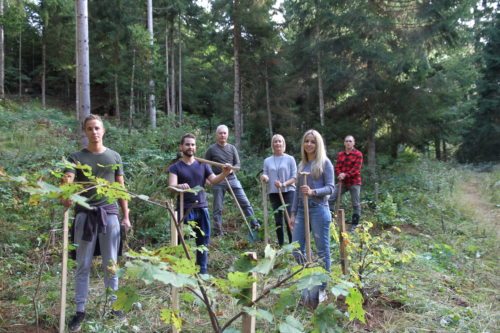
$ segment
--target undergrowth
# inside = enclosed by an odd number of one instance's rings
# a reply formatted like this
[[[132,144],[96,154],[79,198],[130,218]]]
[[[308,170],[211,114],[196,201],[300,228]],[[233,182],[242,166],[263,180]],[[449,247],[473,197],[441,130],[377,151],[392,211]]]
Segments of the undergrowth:
[[[336,299],[332,295],[321,311],[337,311],[330,331],[425,332],[492,332],[500,325],[498,303],[500,279],[498,272],[498,226],[494,223],[500,202],[500,170],[494,166],[490,172],[477,172],[474,168],[433,161],[410,151],[404,151],[399,159],[380,164],[378,194],[373,182],[366,177],[362,192],[363,220],[374,223],[370,234],[375,237],[391,234],[384,244],[395,255],[409,251],[414,254],[412,260],[404,263],[393,262],[388,269],[375,271],[359,282],[365,298],[366,323],[345,319],[341,295]],[[30,205],[28,196],[11,184],[0,181],[0,332],[10,332],[24,325],[35,325],[35,308],[38,315],[39,326],[49,330],[58,327],[62,207],[56,204],[37,206]],[[44,110],[32,104],[19,105],[4,100],[0,106],[0,172],[12,175],[31,174],[56,184],[57,180],[50,172],[56,163],[76,149],[74,129],[76,125],[71,116],[58,110]],[[200,157],[214,138],[204,130],[207,126],[197,126],[203,120],[193,119],[181,126],[171,119],[159,117],[159,127],[155,131],[134,129],[129,135],[128,130],[107,122],[105,144],[120,152],[124,160],[128,190],[159,200],[166,200],[167,175],[165,170],[175,157],[180,136],[189,130],[198,135],[198,153]],[[121,284],[137,287],[140,297],[127,315],[129,323],[120,325],[103,315],[105,300],[100,274],[100,262],[96,261],[93,271],[87,319],[84,327],[86,332],[153,332],[169,330],[158,311],[169,304],[171,287],[154,283],[147,285],[132,279],[123,279]],[[263,257],[264,244],[250,242],[237,208],[227,196],[224,217],[229,232],[227,236],[214,238],[210,247],[209,271],[216,277],[223,277],[232,266],[238,253],[253,250]],[[129,248],[137,250],[143,247],[154,249],[168,244],[170,219],[162,209],[149,206],[143,202],[132,201],[130,205],[134,233],[127,239]],[[209,319],[202,304],[190,294],[183,291],[181,312],[185,332],[211,332]],[[262,220],[261,198],[257,178],[264,157],[242,155],[243,169],[239,175],[258,216]],[[273,314],[278,318],[292,314],[304,324],[303,331],[311,331],[320,312],[314,314],[294,302]],[[213,294],[213,301],[217,316],[228,319],[238,310],[234,298]],[[280,332],[278,324],[257,320],[257,330],[261,332]],[[338,243],[332,242],[333,275],[340,276]],[[272,293],[264,307],[288,295]],[[73,274],[70,268],[68,300],[72,299]],[[350,217],[350,200],[346,194],[342,204]],[[275,243],[274,222],[270,217],[271,239]],[[472,189],[475,198],[481,198],[481,206],[470,200]],[[352,245],[359,245],[359,236],[352,235]],[[69,300],[68,314],[73,313],[73,304]],[[352,255],[352,267],[357,267],[356,257]]]

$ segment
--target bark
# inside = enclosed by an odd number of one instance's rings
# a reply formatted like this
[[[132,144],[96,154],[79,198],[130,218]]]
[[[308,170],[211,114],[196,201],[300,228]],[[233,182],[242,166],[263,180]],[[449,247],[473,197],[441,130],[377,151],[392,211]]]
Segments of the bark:
[[[19,35],[19,42],[18,53],[19,51],[18,58],[18,66],[19,64],[18,73],[18,83],[19,87],[18,94],[20,98],[22,95],[22,28],[20,28]]]
[[[323,87],[322,80],[321,58],[321,53],[319,45],[317,45],[317,64],[318,86],[318,90],[319,106],[320,124],[322,128],[325,124],[324,119],[324,110],[325,108]],[[316,37],[317,41],[319,41],[320,35],[319,25],[317,21],[316,24]]]
[[[439,138],[437,137],[434,138],[435,153],[435,157],[437,160],[441,160],[442,159],[441,150],[441,142]]]
[[[179,93],[178,99],[179,121],[182,125],[183,120],[182,99],[182,57],[181,26],[181,18],[179,13],[178,30],[178,37],[179,35],[178,42],[178,81],[179,79],[178,86],[178,95]]]
[[[175,67],[174,46],[174,28],[172,23],[171,28],[171,34],[170,34],[172,37],[170,50],[171,54],[171,87],[170,91],[171,110],[172,114],[176,115],[176,92]]]
[[[150,63],[150,67],[151,71],[150,72],[149,86],[148,109],[150,124],[151,128],[156,128],[156,118],[155,95],[155,82],[153,78],[153,72],[152,70],[154,66],[153,60],[153,56],[151,55]],[[151,52],[153,52],[154,41],[153,26],[153,7],[152,0],[148,0],[147,4],[148,20],[148,31],[150,36],[150,40]]]
[[[170,102],[169,81],[169,77],[170,73],[169,68],[169,37],[168,24],[166,24],[165,31],[165,80],[166,78],[165,87],[165,110],[167,111],[167,115],[172,115],[172,111]]]
[[[120,116],[121,118],[120,111],[120,100],[119,95],[118,78],[118,74],[115,74],[114,79],[114,84],[115,102],[115,116],[118,121],[120,121]]]
[[[0,0],[0,20],[1,18],[0,24],[0,99],[6,98],[5,97],[5,91],[4,87],[5,77],[5,61],[4,40],[4,27],[2,23],[1,22],[3,22],[4,8],[4,0]]]
[[[270,139],[272,139],[273,134],[272,117],[270,103],[269,81],[268,72],[268,65],[266,62],[265,73],[265,78],[266,98],[266,107],[268,119],[268,124],[270,136]]]
[[[41,84],[42,104],[42,108],[45,109],[46,107],[46,46],[45,37],[45,33],[44,31],[42,38],[42,75]]]
[[[241,114],[241,92],[240,69],[239,57],[240,39],[240,30],[238,14],[239,12],[239,0],[234,0],[233,5],[233,41],[234,63],[234,97],[233,101],[234,105],[234,122],[235,142],[235,146],[239,149],[241,146],[242,129]]]
[[[131,79],[130,94],[130,103],[129,107],[128,126],[128,132],[130,135],[132,128],[134,110],[134,85],[135,71],[135,67],[136,51],[135,49],[133,50],[132,67]]]
[[[79,79],[80,77],[78,90],[80,107],[79,112],[79,119],[82,120],[86,118],[90,113],[91,108],[90,97],[90,80],[89,45],[88,22],[88,0],[77,0],[77,19],[78,41],[78,67],[77,67]],[[81,140],[80,141],[83,147],[87,146],[88,142],[87,138],[82,130],[81,126],[78,126]]]

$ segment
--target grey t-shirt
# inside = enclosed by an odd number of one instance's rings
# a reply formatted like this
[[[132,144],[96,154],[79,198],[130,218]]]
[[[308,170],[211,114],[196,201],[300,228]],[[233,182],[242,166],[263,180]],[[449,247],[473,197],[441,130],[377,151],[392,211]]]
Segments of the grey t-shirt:
[[[106,180],[110,182],[115,182],[116,178],[114,177],[124,174],[121,156],[116,152],[108,148],[102,153],[93,153],[85,148],[80,151],[71,154],[68,159],[71,163],[86,165],[90,166],[92,170],[92,175]],[[98,206],[109,203],[106,197],[98,196],[95,188],[93,188],[81,194],[89,199],[88,203],[93,206]],[[66,169],[65,172],[75,173],[75,182],[86,182],[90,179],[79,169]]]
[[[240,161],[238,152],[235,146],[231,144],[227,144],[223,146],[216,143],[211,145],[208,149],[205,154],[205,158],[212,161],[224,164],[228,163],[236,167],[240,167]],[[214,165],[212,169],[216,175],[222,173],[222,169]]]

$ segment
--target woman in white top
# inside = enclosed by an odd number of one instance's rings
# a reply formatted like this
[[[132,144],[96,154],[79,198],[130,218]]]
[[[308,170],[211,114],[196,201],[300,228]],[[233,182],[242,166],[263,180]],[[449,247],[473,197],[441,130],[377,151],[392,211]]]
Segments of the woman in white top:
[[[274,214],[276,225],[276,231],[278,242],[281,247],[284,243],[284,229],[283,224],[285,224],[289,243],[292,241],[292,234],[287,222],[284,223],[284,217],[282,203],[279,196],[280,188],[289,214],[291,213],[291,207],[295,192],[295,185],[297,170],[295,158],[285,153],[286,145],[284,137],[280,134],[276,134],[272,137],[271,144],[273,154],[264,160],[263,169],[262,181],[267,182],[268,186],[269,199],[271,203]]]

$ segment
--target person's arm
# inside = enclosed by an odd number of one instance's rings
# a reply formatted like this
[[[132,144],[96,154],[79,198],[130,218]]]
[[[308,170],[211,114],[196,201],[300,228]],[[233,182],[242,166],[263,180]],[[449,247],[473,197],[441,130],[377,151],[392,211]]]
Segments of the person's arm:
[[[169,177],[168,182],[169,186],[185,190],[190,188],[190,185],[187,183],[178,184],[178,178],[177,174],[171,171],[169,173]]]
[[[289,159],[288,158],[289,170],[290,178],[284,181],[283,185],[285,187],[295,184],[296,182],[297,168],[295,160],[291,155]]]
[[[232,171],[231,165],[226,163],[223,168],[222,173],[221,173],[216,176],[215,175],[214,173],[211,173],[207,178],[211,185],[214,185],[219,183],[225,179]]]
[[[125,228],[125,232],[131,228],[131,223],[129,218],[129,214],[128,201],[124,199],[118,199],[118,202],[121,208],[123,216],[121,224]],[[115,175],[115,180],[119,183],[125,188],[124,176],[122,175]]]
[[[344,159],[342,152],[340,152],[337,154],[337,158],[335,166],[335,175],[336,173],[339,180],[343,180],[345,178],[345,174],[341,171],[343,167]]]
[[[233,145],[232,144],[232,148],[233,154],[232,152],[233,158],[233,166],[236,167],[240,168],[241,166],[239,155],[239,154],[235,146]]]
[[[323,197],[327,195],[332,195],[334,190],[334,169],[332,163],[328,159],[325,163],[323,174],[322,176],[323,180],[323,186],[318,188],[312,189],[309,191],[308,195],[318,197]]]
[[[269,180],[269,170],[267,161],[269,160],[265,159],[263,163],[263,173],[260,178],[261,178],[261,181],[263,181],[267,183]]]

